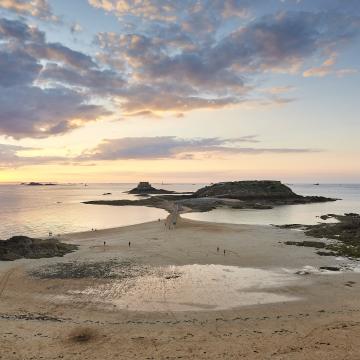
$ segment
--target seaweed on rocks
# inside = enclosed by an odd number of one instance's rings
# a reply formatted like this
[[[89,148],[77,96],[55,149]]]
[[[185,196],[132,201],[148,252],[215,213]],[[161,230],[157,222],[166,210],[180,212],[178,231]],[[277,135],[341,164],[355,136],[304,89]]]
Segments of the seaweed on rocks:
[[[343,256],[351,258],[360,258],[360,215],[355,213],[347,213],[343,215],[328,214],[320,217],[325,220],[332,219],[337,220],[337,222],[329,223],[321,223],[314,225],[303,225],[301,226],[307,236],[315,238],[334,240],[334,241],[328,244],[323,243],[325,246],[319,246],[319,242],[314,241],[308,242],[304,241],[310,246],[310,243],[314,243],[312,247],[325,249],[326,251],[317,252],[319,255],[326,256]],[[288,245],[306,246],[297,243],[287,242]],[[280,226],[281,228],[285,228],[285,226]]]

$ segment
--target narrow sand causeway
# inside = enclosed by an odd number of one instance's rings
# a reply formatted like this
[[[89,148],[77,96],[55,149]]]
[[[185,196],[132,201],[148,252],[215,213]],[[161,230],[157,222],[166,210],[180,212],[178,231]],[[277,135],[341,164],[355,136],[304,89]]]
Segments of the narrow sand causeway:
[[[62,241],[80,245],[79,250],[60,258],[0,262],[0,359],[250,359],[360,359],[358,335],[360,330],[360,274],[353,271],[334,273],[318,271],[321,266],[357,265],[344,259],[318,256],[312,248],[286,246],[282,242],[309,240],[302,232],[262,226],[205,223],[179,219],[172,230],[162,221],[114,229],[64,235]]]

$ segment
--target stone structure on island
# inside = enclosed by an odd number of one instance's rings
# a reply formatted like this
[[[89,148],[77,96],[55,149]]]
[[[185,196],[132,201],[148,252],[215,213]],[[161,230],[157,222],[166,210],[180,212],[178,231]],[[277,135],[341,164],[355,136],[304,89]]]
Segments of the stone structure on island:
[[[130,194],[171,194],[175,192],[163,189],[157,189],[152,186],[149,182],[139,182],[137,186],[129,191]]]

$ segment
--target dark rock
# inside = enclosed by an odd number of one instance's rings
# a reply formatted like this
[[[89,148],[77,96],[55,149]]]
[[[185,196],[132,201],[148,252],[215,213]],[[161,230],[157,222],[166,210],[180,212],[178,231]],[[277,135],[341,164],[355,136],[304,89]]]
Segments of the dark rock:
[[[313,241],[303,241],[299,242],[295,241],[285,241],[287,242],[283,242],[287,245],[291,245],[307,247],[321,248],[325,248],[326,246],[327,245],[323,242]]]
[[[317,251],[316,253],[321,256],[336,256],[337,254],[335,252],[329,251]]]
[[[324,266],[320,267],[320,270],[325,270],[337,272],[341,270],[339,267],[329,266]]]
[[[283,229],[300,229],[304,228],[304,225],[300,224],[287,224],[283,225],[274,225],[275,227]]]
[[[136,188],[130,190],[129,193],[132,194],[171,194],[175,192],[173,191],[172,191],[161,189],[157,189],[151,186],[152,185],[148,182],[140,182],[137,186]]]
[[[323,220],[327,220],[332,217],[328,215],[323,215],[319,217]]]
[[[89,201],[83,202],[86,204],[102,205],[123,206],[150,206],[163,208],[162,207],[163,200],[157,197],[145,197],[145,198],[137,200],[130,200],[126,199],[120,200],[101,200]]]
[[[319,255],[326,256],[345,256],[351,258],[360,258],[360,215],[355,213],[348,213],[343,215],[329,214],[321,216],[320,218],[325,219],[332,218],[337,220],[339,222],[325,223],[321,223],[314,225],[304,225],[305,234],[310,237],[331,239],[336,241],[325,246],[325,249],[329,252],[318,252]]]
[[[26,237],[27,236],[15,236],[7,240],[0,241],[0,260],[7,261],[11,261],[22,258],[36,258],[51,257],[62,256],[67,253],[72,252],[78,248],[76,245],[62,243],[56,239],[50,239],[44,240]]]
[[[30,182],[28,183],[21,183],[21,185],[34,186],[54,186],[58,184],[53,183],[46,183],[34,182]]]
[[[258,206],[290,204],[300,204],[316,202],[335,201],[336,199],[327,198],[318,196],[302,196],[295,193],[287,186],[278,181],[267,180],[261,181],[254,180],[252,181],[246,181],[224,182],[219,183],[204,187],[194,193],[194,197],[200,198],[205,197],[213,197],[233,199],[248,201],[256,201]]]
[[[286,198],[290,197],[294,198],[297,196],[290,188],[278,181],[237,181],[235,182],[223,182],[204,187],[194,193],[194,197],[223,197],[242,200],[257,199],[271,199]]]
[[[348,217],[359,218],[360,216],[360,214],[356,213],[345,213],[344,216]]]

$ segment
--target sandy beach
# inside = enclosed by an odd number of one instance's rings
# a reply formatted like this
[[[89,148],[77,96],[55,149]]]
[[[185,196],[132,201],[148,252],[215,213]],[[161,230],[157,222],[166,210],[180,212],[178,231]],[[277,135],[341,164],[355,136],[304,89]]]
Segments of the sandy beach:
[[[286,246],[283,241],[301,241],[308,238],[300,231],[281,229],[269,226],[217,224],[180,219],[172,230],[163,220],[126,227],[63,235],[61,241],[80,245],[79,250],[60,258],[0,262],[0,359],[256,359],[359,359],[360,303],[359,275],[356,271],[356,263],[343,259],[318,256],[313,248]],[[353,271],[330,272],[318,270],[322,266],[352,266]],[[89,264],[100,272],[91,277],[87,272]]]

